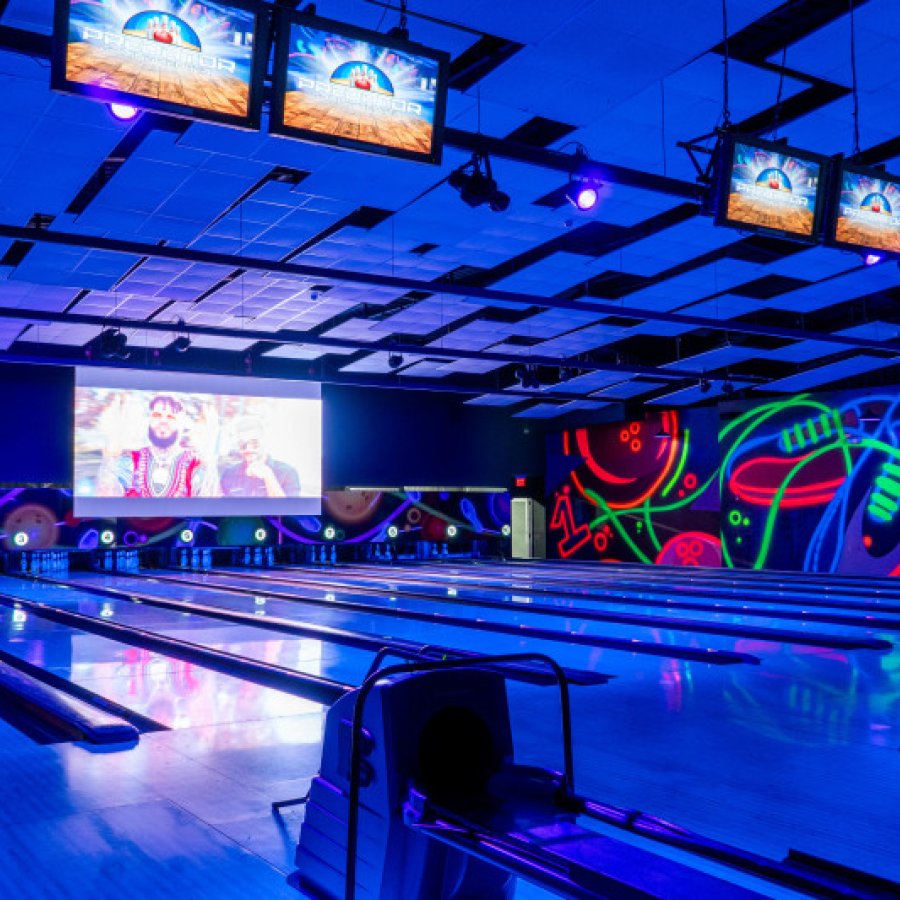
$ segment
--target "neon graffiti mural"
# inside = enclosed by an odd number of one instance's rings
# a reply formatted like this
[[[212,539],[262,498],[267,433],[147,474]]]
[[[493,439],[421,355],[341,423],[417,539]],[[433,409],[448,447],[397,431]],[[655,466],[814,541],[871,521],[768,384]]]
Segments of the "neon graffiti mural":
[[[665,411],[639,422],[589,427],[562,432],[548,462],[549,552],[553,556],[654,563],[900,576],[900,391],[794,395],[749,406],[720,424],[715,410]]]
[[[722,550],[724,564],[744,567],[800,569],[804,571],[900,575],[900,443],[897,432],[900,422],[900,396],[895,393],[856,393],[813,396],[806,394],[757,405],[723,425],[719,437],[722,460],[719,475],[723,516]]]
[[[29,535],[28,549],[94,550],[100,546],[100,532],[109,529],[116,546],[143,548],[181,546],[180,534],[186,529],[192,533],[191,546],[203,547],[255,545],[261,542],[254,534],[260,530],[269,542],[306,545],[337,544],[355,545],[396,539],[398,543],[454,541],[461,548],[482,541],[486,553],[490,542],[500,542],[511,518],[508,492],[469,493],[462,491],[329,491],[323,495],[323,511],[320,516],[286,517],[221,517],[206,519],[161,518],[82,519],[72,515],[72,498],[69,489],[14,489],[0,496],[0,549],[14,550],[13,536],[22,530]],[[331,526],[335,536],[326,539],[325,530]]]
[[[651,414],[640,421],[576,428],[561,433],[550,449],[547,484],[551,486],[549,501],[548,549],[552,556],[684,565],[720,565],[715,432],[717,419],[713,410],[698,410],[685,414],[668,410]]]

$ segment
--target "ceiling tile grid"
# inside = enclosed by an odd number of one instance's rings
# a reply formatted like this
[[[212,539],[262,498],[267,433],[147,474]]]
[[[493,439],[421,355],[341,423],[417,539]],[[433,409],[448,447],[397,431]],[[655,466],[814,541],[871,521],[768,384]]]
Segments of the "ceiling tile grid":
[[[514,382],[515,359],[605,361],[621,358],[646,369],[759,371],[765,389],[826,379],[843,365],[849,378],[879,371],[881,362],[816,336],[822,331],[880,341],[898,341],[900,278],[893,260],[866,268],[857,255],[817,246],[797,252],[784,241],[722,228],[692,209],[686,196],[653,191],[641,172],[682,179],[682,194],[694,195],[695,172],[678,142],[710,132],[722,113],[721,15],[719,0],[649,1],[644,10],[600,0],[570,0],[551,11],[525,0],[423,0],[409,16],[413,37],[467,59],[477,71],[465,92],[450,90],[447,121],[478,147],[478,131],[500,142],[491,160],[494,177],[512,201],[505,213],[467,206],[445,181],[472,151],[449,145],[439,167],[196,122],[188,125],[146,118],[131,125],[113,121],[102,104],[49,91],[46,61],[0,43],[0,224],[38,222],[52,230],[220,254],[222,265],[95,249],[0,239],[0,306],[57,315],[64,321],[0,331],[7,355],[36,342],[70,347],[75,359],[99,329],[64,317],[84,313],[123,322],[131,344],[166,353],[171,333],[141,331],[141,319],[272,335],[254,350],[275,361],[318,360],[320,371],[393,378],[398,374],[386,362],[391,341],[422,347],[398,369],[409,381],[456,384],[490,398]],[[729,98],[733,120],[768,116],[779,92],[791,111],[779,131],[799,146],[826,153],[847,152],[852,144],[852,99],[841,94],[849,84],[849,17],[836,8],[831,23],[798,38],[804,24],[780,15],[766,21],[765,47],[787,46],[788,76],[779,79],[780,50],[754,64],[754,40],[740,30],[782,6],[783,0],[728,0],[729,26],[741,53],[729,63]],[[900,6],[893,0],[868,0],[856,10],[862,146],[890,165],[900,149],[894,114],[900,99],[900,63],[890,51],[900,33]],[[585,372],[549,388],[572,395],[573,404],[538,404],[539,416],[587,410],[577,405],[589,393],[616,400],[653,395],[668,383],[621,372]],[[580,142],[597,162],[603,186],[597,210],[580,214],[561,198],[570,173],[562,165],[534,165],[546,146],[569,155]],[[2,25],[48,34],[53,3],[10,0],[0,14]],[[397,11],[362,0],[342,0],[340,17],[364,27],[386,29],[396,21]],[[195,335],[197,348],[245,354],[258,342],[238,335]],[[244,269],[240,256],[319,267],[314,277]],[[441,290],[442,281],[508,291],[514,299],[457,296]],[[622,319],[566,307],[566,297],[591,298],[622,310]],[[312,329],[334,340],[371,345],[372,352],[295,343]],[[675,380],[673,403],[705,402],[717,394]],[[469,58],[498,38],[520,42],[501,61]],[[341,270],[406,280],[403,287],[346,282]],[[633,187],[603,177],[603,162],[637,169]],[[756,350],[783,328],[805,329],[806,338]],[[697,326],[642,317],[671,311],[699,318]],[[729,346],[722,331],[759,331]],[[529,147],[506,145],[502,136],[513,132]],[[507,360],[469,357],[490,350]]]

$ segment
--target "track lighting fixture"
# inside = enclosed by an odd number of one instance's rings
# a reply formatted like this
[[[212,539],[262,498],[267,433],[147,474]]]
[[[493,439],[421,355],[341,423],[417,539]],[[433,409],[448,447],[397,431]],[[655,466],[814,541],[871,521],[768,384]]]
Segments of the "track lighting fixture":
[[[565,191],[565,197],[576,209],[582,212],[593,210],[599,202],[602,184],[591,164],[586,149],[578,143],[574,156],[574,167],[570,175],[569,183]]]
[[[402,354],[394,352],[389,354],[388,359],[388,364],[390,368],[395,370],[403,365],[404,359]]]
[[[706,375],[702,375],[699,380],[698,386],[700,392],[704,394],[709,392],[711,388],[711,383],[709,379]]]
[[[186,326],[184,320],[179,318],[176,323],[176,336],[171,346],[177,353],[184,353],[191,347],[191,340],[189,336],[186,332]]]
[[[537,366],[529,364],[530,365],[520,365],[515,368],[514,375],[521,388],[526,389],[537,389],[541,387],[541,382],[537,370]]]
[[[570,181],[566,189],[565,194],[568,201],[580,211],[589,211],[596,207],[599,200],[599,185],[583,179],[578,178]]]
[[[127,337],[119,328],[108,328],[101,332],[97,339],[97,351],[101,358],[125,360],[131,356],[127,346]]]
[[[448,184],[458,191],[463,202],[474,208],[487,203],[494,212],[502,212],[509,208],[510,202],[509,195],[499,190],[496,181],[493,177],[489,155],[475,153],[469,161],[452,172],[448,177]]]
[[[109,111],[116,120],[123,121],[131,121],[137,116],[139,112],[137,108],[128,104],[114,102],[108,104]]]

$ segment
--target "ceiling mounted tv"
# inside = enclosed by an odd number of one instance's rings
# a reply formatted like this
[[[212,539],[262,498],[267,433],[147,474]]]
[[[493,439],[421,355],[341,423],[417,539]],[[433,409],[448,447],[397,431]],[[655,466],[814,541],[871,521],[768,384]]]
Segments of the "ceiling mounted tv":
[[[449,61],[448,54],[387,35],[304,14],[285,14],[279,23],[275,54],[273,99],[270,130],[274,133],[342,147],[432,163],[440,163]]]
[[[728,134],[723,139],[718,150],[717,168],[718,178],[718,194],[716,206],[716,224],[814,243],[818,242],[823,202],[823,189],[828,161],[825,157],[791,148],[786,145],[762,140],[755,137]]]
[[[826,239],[830,245],[865,253],[869,251],[900,256],[900,178],[876,169],[860,167],[845,162],[836,167],[835,192],[832,215],[828,224]]]
[[[218,122],[249,128],[258,127],[262,85],[268,52],[268,17],[263,7],[248,0],[198,3],[180,0],[57,0],[51,78],[52,88],[106,102],[116,102],[191,118]]]

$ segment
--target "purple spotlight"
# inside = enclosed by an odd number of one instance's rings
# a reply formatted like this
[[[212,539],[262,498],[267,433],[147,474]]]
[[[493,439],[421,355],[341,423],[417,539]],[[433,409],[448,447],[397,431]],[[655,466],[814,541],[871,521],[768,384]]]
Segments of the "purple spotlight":
[[[129,121],[133,119],[137,116],[138,112],[137,108],[127,104],[119,103],[110,103],[109,108],[112,115],[117,119],[121,121]]]
[[[875,253],[869,253],[865,255],[865,264],[868,266],[872,266],[882,261],[883,257],[881,254]]]
[[[580,211],[588,211],[594,208],[597,204],[599,200],[599,185],[586,181],[578,180],[570,183],[567,188],[565,193],[568,200]]]
[[[598,203],[599,196],[597,189],[589,186],[584,186],[576,193],[576,206],[582,210],[588,210],[592,208]]]

